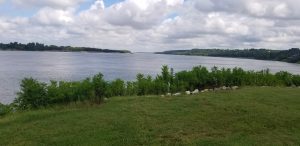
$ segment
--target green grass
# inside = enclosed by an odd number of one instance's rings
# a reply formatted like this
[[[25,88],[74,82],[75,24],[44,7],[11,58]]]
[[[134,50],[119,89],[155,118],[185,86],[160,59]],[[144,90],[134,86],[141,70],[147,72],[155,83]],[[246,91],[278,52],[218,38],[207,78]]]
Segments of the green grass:
[[[258,87],[256,88],[246,88],[234,91],[222,91],[215,93],[206,93],[195,96],[167,97],[114,97],[104,104],[98,106],[85,104],[62,106],[34,111],[12,114],[0,119],[0,145],[69,145],[114,145],[118,146],[125,145],[131,146],[136,145],[245,145],[300,145],[300,88],[280,88]]]

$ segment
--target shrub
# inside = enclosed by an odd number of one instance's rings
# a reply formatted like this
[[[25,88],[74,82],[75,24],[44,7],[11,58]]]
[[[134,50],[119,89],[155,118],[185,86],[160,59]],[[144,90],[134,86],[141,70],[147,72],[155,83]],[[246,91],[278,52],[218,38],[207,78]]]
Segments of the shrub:
[[[65,100],[64,99],[61,92],[60,91],[58,86],[58,82],[54,81],[50,81],[49,87],[48,85],[47,87],[47,91],[48,91],[47,95],[50,99],[50,103],[53,104],[57,103],[61,103]]]
[[[91,78],[88,78],[80,82],[75,82],[74,84],[75,92],[74,90],[75,95],[74,96],[75,100],[74,100],[75,102],[80,101],[90,100],[95,98],[95,94],[93,85],[90,79]]]
[[[269,70],[256,71],[245,71],[240,68],[229,69],[213,67],[210,71],[206,68],[201,66],[195,67],[189,71],[181,71],[174,74],[173,68],[169,69],[168,66],[163,66],[161,74],[157,75],[155,79],[150,76],[145,76],[142,74],[137,74],[136,81],[126,82],[126,83],[121,79],[117,79],[109,82],[105,81],[102,74],[100,73],[92,77],[81,81],[71,82],[59,81],[61,82],[52,81],[48,84],[43,83],[31,78],[25,78],[21,83],[21,90],[17,95],[17,97],[14,102],[17,108],[22,110],[40,108],[52,104],[67,104],[71,102],[83,101],[87,100],[98,104],[102,102],[105,97],[132,95],[140,95],[138,96],[153,94],[159,95],[168,93],[183,92],[187,90],[192,91],[196,89],[213,88],[223,86],[291,86],[293,85],[300,86],[300,75],[293,75],[287,72],[279,72],[275,74],[271,74]],[[5,106],[1,105],[1,112],[4,112]]]
[[[1,103],[0,104],[0,117],[5,115],[11,112],[11,107],[9,105],[5,105]]]
[[[282,71],[275,74],[275,75],[277,78],[278,79],[285,85],[288,86],[294,85],[293,84],[292,76],[293,78],[292,74],[289,73],[285,71]]]
[[[157,76],[154,80],[152,84],[152,94],[157,94],[155,95],[164,94],[168,92],[168,84],[164,82],[163,78],[161,76]]]
[[[103,78],[103,74],[100,73],[96,75],[92,78],[93,89],[94,87],[94,93],[95,95],[94,100],[96,103],[100,103],[103,99],[106,93],[107,87],[107,83]]]
[[[124,93],[128,96],[135,95],[137,95],[137,87],[135,82],[129,82],[129,80],[126,84],[126,93]]]
[[[110,86],[112,93],[111,97],[112,96],[124,96],[126,91],[126,89],[124,81],[120,79],[117,79],[115,80],[110,83]]]
[[[14,102],[17,106],[18,108],[23,110],[26,109],[33,109],[45,106],[49,104],[49,99],[47,96],[46,84],[45,83],[41,83],[34,79],[30,78],[26,78],[22,80],[21,85],[21,91],[16,94],[18,95]]]
[[[292,81],[294,85],[299,86],[300,86],[300,75],[293,75],[293,77]]]
[[[146,92],[147,94],[149,88],[147,82],[147,81],[143,74],[137,74],[137,95],[141,96],[142,95],[146,95]]]

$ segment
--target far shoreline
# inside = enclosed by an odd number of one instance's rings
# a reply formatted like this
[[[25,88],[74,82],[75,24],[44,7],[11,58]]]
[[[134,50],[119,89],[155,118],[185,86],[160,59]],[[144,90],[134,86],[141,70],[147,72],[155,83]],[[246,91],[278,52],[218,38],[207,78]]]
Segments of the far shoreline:
[[[94,51],[76,51],[60,50],[4,50],[0,49],[0,51],[5,52],[10,52],[8,51],[13,52],[63,52],[61,53],[67,52],[65,53],[70,52],[85,53],[104,53],[119,54],[135,54],[133,53],[129,51],[130,52],[125,52],[125,51],[123,52],[119,51],[121,52],[117,52],[120,50],[113,50],[112,52],[108,52]]]
[[[63,46],[50,45],[46,45],[41,43],[30,43],[24,44],[16,42],[10,42],[12,43],[3,44],[5,43],[0,43],[0,50],[5,51],[40,51],[59,52],[83,52],[102,53],[131,53],[131,51],[127,50],[122,50],[104,49],[100,48],[84,47]]]
[[[300,49],[298,48],[292,48],[288,50],[280,50],[260,49],[245,49],[241,50],[237,49],[232,50],[228,49],[201,49],[181,50],[171,50],[160,52],[153,52],[156,54],[177,55],[192,56],[199,56],[220,57],[229,58],[250,59],[261,60],[274,61],[285,62],[295,64],[300,64]]]
[[[282,61],[274,60],[267,60],[259,59],[251,58],[235,57],[218,56],[210,56],[200,55],[196,55],[180,54],[168,54],[153,52],[153,54],[161,55],[165,55],[180,56],[187,56],[191,57],[189,56],[196,57],[205,57],[220,58],[226,58],[241,59],[255,60],[264,61],[268,61],[286,63],[292,64],[296,64],[300,65],[300,62],[294,63]]]

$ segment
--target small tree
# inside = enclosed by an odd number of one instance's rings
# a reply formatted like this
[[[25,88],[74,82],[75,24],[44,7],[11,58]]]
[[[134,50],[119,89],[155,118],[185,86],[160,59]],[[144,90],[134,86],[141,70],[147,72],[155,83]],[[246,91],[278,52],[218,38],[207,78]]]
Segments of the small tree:
[[[0,117],[5,115],[9,113],[9,111],[10,113],[12,109],[11,108],[9,105],[5,105],[1,103],[0,104]]]
[[[126,84],[126,94],[127,96],[136,95],[137,94],[137,90],[136,83],[134,82],[129,82],[129,80]]]
[[[125,94],[125,89],[126,91],[125,86],[125,85],[124,81],[120,79],[117,79],[115,80],[110,83],[111,87],[111,89],[113,96],[124,96]]]
[[[47,91],[48,91],[47,95],[50,99],[50,102],[55,104],[56,103],[64,102],[63,101],[63,99],[61,98],[59,90],[57,81],[50,81],[50,85],[47,86]]]
[[[277,73],[274,75],[278,78],[277,79],[281,80],[284,85],[289,86],[293,85],[293,83],[292,78],[293,78],[292,74],[289,73],[285,71],[282,71]]]
[[[161,75],[162,75],[162,79],[167,86],[167,92],[170,92],[171,81],[173,80],[173,74],[172,76],[173,72],[173,68],[170,73],[169,68],[167,65],[165,65],[160,69],[162,70]]]
[[[95,102],[100,103],[102,100],[104,98],[107,84],[105,80],[103,78],[103,74],[99,73],[100,74],[95,75],[92,79],[93,86],[95,94]]]
[[[21,91],[17,93],[17,97],[14,102],[18,109],[23,109],[21,110],[30,109],[34,109],[45,106],[49,104],[49,99],[47,96],[46,85],[45,83],[41,83],[34,79],[30,78],[26,78],[21,81]]]

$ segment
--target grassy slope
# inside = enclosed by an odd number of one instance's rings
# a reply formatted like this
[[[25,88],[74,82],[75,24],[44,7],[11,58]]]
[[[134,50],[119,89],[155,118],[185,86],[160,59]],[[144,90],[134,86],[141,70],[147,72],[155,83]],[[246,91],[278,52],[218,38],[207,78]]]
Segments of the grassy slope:
[[[0,119],[0,145],[118,145],[180,145],[257,145],[300,145],[300,89],[284,88],[245,88],[237,91],[224,91],[216,93],[207,93],[196,96],[168,97],[169,98],[155,97],[116,97],[101,106],[75,105],[67,107],[59,107],[10,115],[4,118]]]

